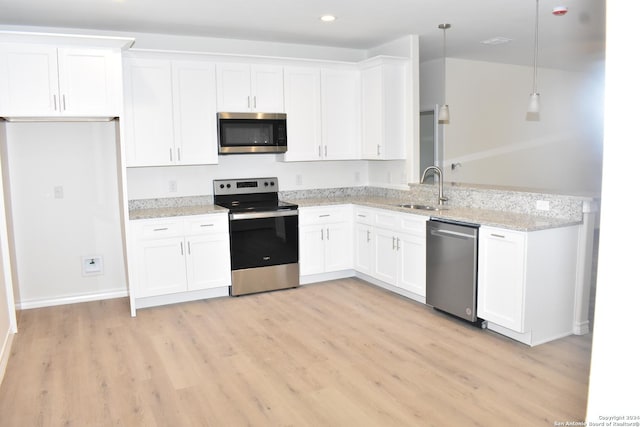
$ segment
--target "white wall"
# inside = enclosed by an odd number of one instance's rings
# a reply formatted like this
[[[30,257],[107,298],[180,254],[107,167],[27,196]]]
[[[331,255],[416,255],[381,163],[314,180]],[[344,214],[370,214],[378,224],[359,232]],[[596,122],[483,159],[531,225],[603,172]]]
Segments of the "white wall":
[[[207,166],[181,166],[142,168],[127,168],[127,174],[129,199],[140,199],[208,195],[212,195],[212,179],[218,179],[275,176],[279,179],[280,190],[286,191],[319,188],[333,188],[365,185],[369,181],[366,161],[289,162],[280,162],[275,154],[256,154],[252,155],[219,155],[219,164]],[[177,185],[177,192],[169,192],[169,181],[175,181]]]
[[[115,123],[13,123],[7,124],[8,168],[16,268],[19,293],[16,303],[23,308],[74,301],[89,296],[100,298],[126,295],[119,208],[115,132]],[[83,277],[81,270],[82,256],[102,255],[104,263],[104,275]],[[54,198],[54,186],[63,187],[63,198]]]
[[[607,5],[607,51],[606,104],[601,227],[595,316],[587,414],[587,420],[594,422],[604,422],[612,425],[611,420],[604,421],[602,417],[639,415],[638,385],[640,381],[640,367],[638,359],[640,348],[637,329],[640,288],[638,284],[638,251],[635,244],[640,238],[640,229],[636,226],[640,203],[637,194],[637,179],[640,133],[635,103],[640,95],[640,65],[634,55],[630,55],[637,47],[637,41],[640,37],[640,28],[637,24],[637,18],[640,14],[640,3],[609,1]],[[617,419],[620,426],[625,422],[632,424],[639,422],[636,420]]]
[[[5,199],[4,187],[0,184],[0,385],[2,381],[10,353],[11,344],[13,335],[16,331],[16,320],[11,273],[11,263],[9,253],[9,242],[8,231],[6,222]],[[4,150],[6,149],[6,138],[5,123],[0,121],[0,151],[2,158],[0,169],[0,177],[2,177],[6,166],[6,158]]]
[[[603,77],[600,66],[587,74],[548,69],[539,69],[539,91],[541,95],[541,112],[539,121],[526,121],[527,104],[532,82],[532,69],[528,67],[447,58],[446,102],[450,105],[451,123],[445,126],[444,154],[446,171],[445,176],[448,181],[516,186],[573,193],[599,193],[601,180]],[[462,167],[453,171],[448,167],[453,163],[461,163]],[[431,76],[423,74],[423,79],[431,80]]]

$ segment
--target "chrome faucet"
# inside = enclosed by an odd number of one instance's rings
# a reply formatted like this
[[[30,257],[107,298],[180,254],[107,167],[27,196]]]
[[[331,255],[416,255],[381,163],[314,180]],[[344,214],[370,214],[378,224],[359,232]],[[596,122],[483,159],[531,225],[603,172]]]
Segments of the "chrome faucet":
[[[449,199],[443,195],[443,173],[441,169],[437,166],[428,166],[424,171],[421,178],[420,183],[423,184],[426,176],[429,171],[433,171],[434,175],[438,175],[438,185],[439,183],[438,192],[438,204],[441,205]]]

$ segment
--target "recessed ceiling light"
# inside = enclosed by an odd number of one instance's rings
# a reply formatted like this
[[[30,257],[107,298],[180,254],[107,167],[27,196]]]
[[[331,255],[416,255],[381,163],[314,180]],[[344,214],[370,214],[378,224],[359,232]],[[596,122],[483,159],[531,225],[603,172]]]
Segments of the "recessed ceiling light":
[[[494,37],[480,42],[483,44],[488,45],[497,45],[509,43],[513,40],[508,38],[498,36],[500,37]]]
[[[336,17],[333,15],[324,15],[320,17],[320,20],[324,22],[332,22],[336,20]]]

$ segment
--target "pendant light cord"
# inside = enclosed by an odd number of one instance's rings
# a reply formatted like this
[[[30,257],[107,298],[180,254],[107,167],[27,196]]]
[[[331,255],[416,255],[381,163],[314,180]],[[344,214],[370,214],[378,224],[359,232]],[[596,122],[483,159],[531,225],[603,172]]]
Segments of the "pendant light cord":
[[[533,80],[533,94],[537,94],[537,70],[538,54],[539,20],[539,0],[536,0],[536,13],[535,26],[534,47]]]

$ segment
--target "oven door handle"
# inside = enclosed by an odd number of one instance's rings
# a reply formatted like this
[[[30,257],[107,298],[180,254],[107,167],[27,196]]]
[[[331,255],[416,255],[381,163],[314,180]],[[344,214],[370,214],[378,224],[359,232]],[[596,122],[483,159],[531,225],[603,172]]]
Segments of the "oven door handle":
[[[286,210],[282,211],[272,211],[262,212],[240,213],[231,213],[229,217],[230,221],[237,220],[242,220],[257,219],[277,217],[296,216],[298,215],[298,210]]]

